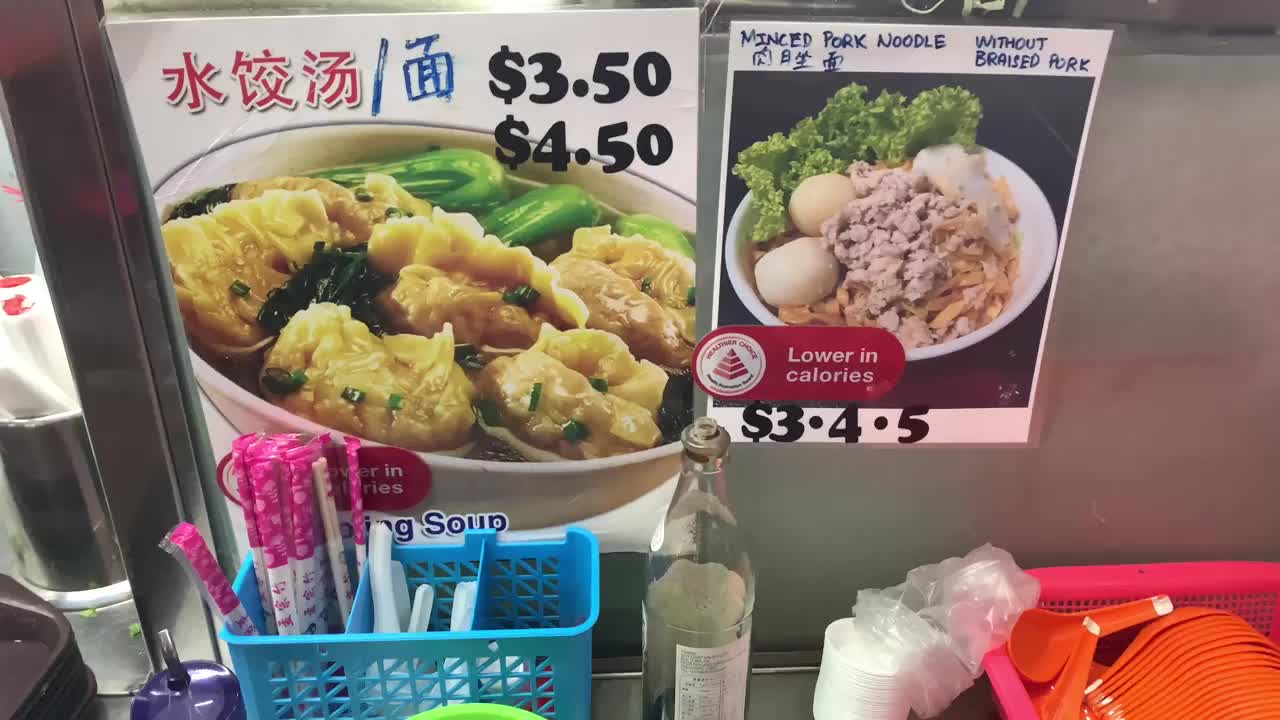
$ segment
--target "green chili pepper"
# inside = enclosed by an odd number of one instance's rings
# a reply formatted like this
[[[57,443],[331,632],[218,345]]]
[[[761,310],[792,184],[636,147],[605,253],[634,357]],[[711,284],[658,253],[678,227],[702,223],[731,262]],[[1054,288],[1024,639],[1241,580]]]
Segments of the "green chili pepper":
[[[365,395],[365,391],[349,386],[343,389],[340,395],[343,399],[353,404],[358,404],[364,401]]]
[[[368,202],[373,200],[373,195],[365,186],[358,186],[352,191],[356,199],[361,202]]]
[[[236,279],[230,286],[230,291],[234,294],[240,297],[245,297],[249,295],[251,289],[249,285],[240,280]]]
[[[393,393],[389,395],[387,402],[387,407],[393,411],[397,411],[402,408],[403,400],[403,395]]]
[[[589,383],[593,388],[602,393],[607,393],[609,388],[608,379],[596,377],[597,378],[590,378]]]
[[[640,286],[640,290],[646,294],[652,294],[653,283],[651,278],[646,277],[642,279]]]
[[[696,288],[692,285],[687,292],[687,296],[686,301],[688,306],[695,306],[695,292]]]
[[[695,247],[687,235],[675,225],[666,220],[656,216],[647,214],[634,214],[621,217],[613,223],[613,230],[617,235],[628,236],[639,235],[692,259],[696,259]]]
[[[453,148],[437,149],[397,159],[339,167],[312,173],[316,177],[326,178],[346,187],[353,187],[364,183],[369,172],[390,175],[410,194],[427,200],[451,212],[485,212],[508,200],[510,196],[503,168],[491,154],[475,150]]]
[[[385,213],[385,219],[390,220],[396,218],[404,217],[405,213],[400,208],[393,206],[388,206]]]
[[[529,412],[533,412],[536,411],[540,401],[543,385],[539,382],[533,384],[528,407]]]
[[[586,191],[576,185],[550,185],[533,190],[498,207],[479,220],[486,231],[497,236],[510,246],[528,246],[552,237],[567,235],[580,228],[594,226],[602,219],[602,208]]]

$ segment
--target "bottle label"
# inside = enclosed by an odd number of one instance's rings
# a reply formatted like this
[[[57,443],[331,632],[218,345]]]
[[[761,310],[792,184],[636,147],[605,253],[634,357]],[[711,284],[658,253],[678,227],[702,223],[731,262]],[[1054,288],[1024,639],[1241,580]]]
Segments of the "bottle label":
[[[745,713],[745,699],[749,670],[750,633],[728,644],[715,648],[698,648],[676,645],[675,720],[743,720]]]

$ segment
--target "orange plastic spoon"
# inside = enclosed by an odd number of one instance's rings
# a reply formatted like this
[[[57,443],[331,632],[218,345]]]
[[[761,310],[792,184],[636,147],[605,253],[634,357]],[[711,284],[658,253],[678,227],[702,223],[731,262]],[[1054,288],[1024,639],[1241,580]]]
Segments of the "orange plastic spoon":
[[[1205,699],[1201,690],[1209,689],[1213,698],[1224,700],[1231,690],[1257,691],[1264,689],[1257,681],[1269,672],[1272,679],[1280,680],[1280,667],[1275,660],[1261,656],[1251,656],[1247,654],[1208,659],[1193,673],[1177,677],[1161,678],[1148,684],[1130,697],[1121,698],[1121,706],[1150,712],[1156,717],[1176,717]],[[1245,679],[1246,675],[1257,679],[1251,682]],[[1215,717],[1211,714],[1197,717]]]
[[[1144,681],[1148,675],[1168,676],[1169,672],[1187,665],[1189,659],[1194,661],[1195,653],[1261,639],[1254,630],[1241,621],[1237,624],[1222,618],[1207,617],[1181,624],[1168,630],[1147,644],[1143,652],[1130,658],[1118,672],[1105,676],[1105,682],[1096,688],[1091,685],[1089,694],[1092,698],[1101,695],[1117,696],[1124,693],[1130,687]]]
[[[1108,718],[1132,717],[1137,710],[1145,711],[1168,702],[1186,705],[1196,693],[1199,686],[1230,686],[1229,678],[1236,673],[1253,670],[1269,670],[1275,674],[1273,679],[1280,680],[1280,660],[1269,654],[1257,652],[1258,646],[1227,645],[1207,652],[1201,657],[1188,664],[1163,668],[1149,674],[1140,682],[1120,692],[1108,692],[1106,699],[1098,703],[1093,696],[1086,696],[1086,702],[1097,715]]]
[[[1059,674],[1075,646],[1081,621],[1086,615],[1099,626],[1102,637],[1172,613],[1173,607],[1168,596],[1161,595],[1143,600],[1076,613],[1058,613],[1041,609],[1034,609],[1024,612],[1014,627],[1008,641],[1008,653],[1013,664],[1025,678],[1034,682],[1047,683]]]
[[[1084,693],[1099,638],[1100,626],[1089,617],[1085,617],[1076,630],[1075,645],[1067,659],[1060,675],[1045,699],[1041,709],[1042,720],[1080,720],[1084,698]]]
[[[1172,628],[1182,623],[1208,616],[1227,616],[1231,613],[1205,608],[1179,608],[1172,613],[1157,620],[1142,629],[1121,655],[1110,667],[1103,676],[1104,681],[1113,677],[1126,667],[1128,663],[1144,651],[1146,645],[1150,643]]]

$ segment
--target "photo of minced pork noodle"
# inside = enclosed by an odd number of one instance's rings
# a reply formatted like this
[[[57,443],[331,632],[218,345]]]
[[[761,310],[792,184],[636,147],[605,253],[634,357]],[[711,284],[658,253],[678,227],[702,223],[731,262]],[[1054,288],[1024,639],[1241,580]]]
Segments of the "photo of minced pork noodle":
[[[907,350],[967,335],[997,317],[1009,299],[1017,269],[1017,249],[1007,243],[1002,254],[993,244],[987,220],[967,198],[944,195],[925,175],[907,168],[878,168],[859,162],[849,172],[856,198],[822,225],[822,238],[847,272],[832,297],[807,305],[779,307],[779,318],[790,324],[878,326],[896,334]],[[1009,218],[1016,221],[1017,211],[1011,204],[1005,207]]]
[[[802,121],[790,135],[776,134],[742,151],[736,171],[765,206],[750,233],[756,244],[750,251],[757,293],[785,324],[881,327],[893,333],[909,351],[963,337],[992,322],[1008,307],[1019,268],[1018,208],[1004,179],[989,174],[984,149],[974,143],[982,109],[976,97],[961,88],[943,87],[921,93],[909,104],[899,94],[885,93],[869,103],[861,86],[843,88],[815,118]],[[834,113],[855,113],[859,107],[881,119],[863,143],[842,139],[846,128],[860,126]],[[838,158],[830,148],[846,150]]]

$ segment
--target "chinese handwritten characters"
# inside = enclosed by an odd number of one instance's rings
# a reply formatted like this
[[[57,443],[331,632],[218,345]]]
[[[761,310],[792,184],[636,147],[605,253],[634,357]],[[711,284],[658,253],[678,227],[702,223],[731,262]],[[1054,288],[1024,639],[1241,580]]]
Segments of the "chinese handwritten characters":
[[[412,103],[427,98],[451,99],[454,88],[454,68],[452,55],[448,52],[432,51],[433,44],[440,38],[439,33],[415,38],[405,42],[404,47],[410,54],[402,61],[402,72],[406,99]],[[381,112],[383,93],[383,80],[390,48],[390,41],[384,37],[380,42],[378,61],[373,83],[372,115],[376,117]]]
[[[403,71],[406,93],[410,100],[417,100],[427,97],[436,97],[449,98],[452,94],[454,85],[452,56],[446,52],[431,53],[431,46],[439,37],[438,33],[408,41],[405,45],[407,51],[421,48],[421,55],[406,59],[403,66]]]
[[[298,91],[291,86],[294,76],[290,58],[264,48],[259,54],[241,50],[236,51],[229,74],[235,81],[240,103],[246,111],[266,111],[275,108],[294,111],[299,105]],[[301,93],[302,100],[309,107],[331,109],[337,107],[355,108],[361,105],[363,98],[362,82],[354,51],[308,50],[303,52],[301,74],[306,81],[305,93]],[[162,69],[162,77],[171,84],[166,100],[171,105],[180,105],[193,114],[202,112],[211,104],[223,104],[230,95],[215,84],[215,78],[222,70],[210,62],[200,60],[195,52],[183,52],[181,66]]]
[[[210,105],[223,105],[232,94],[237,94],[240,106],[246,111],[261,112],[277,109],[292,111],[300,106],[327,109],[360,107],[363,103],[365,86],[355,51],[304,49],[299,68],[288,55],[265,48],[259,52],[236,50],[227,76],[220,79],[221,68],[192,51],[183,52],[180,64],[162,69],[162,76],[168,85],[167,103],[193,114],[204,112]],[[404,43],[405,55],[401,66],[406,101],[413,102],[427,98],[451,99],[454,91],[454,64],[452,54],[438,49],[439,33],[411,38]],[[380,114],[383,97],[383,82],[390,42],[384,37],[379,44],[378,60],[372,79],[371,115]],[[295,74],[300,74],[301,80],[295,83]]]

